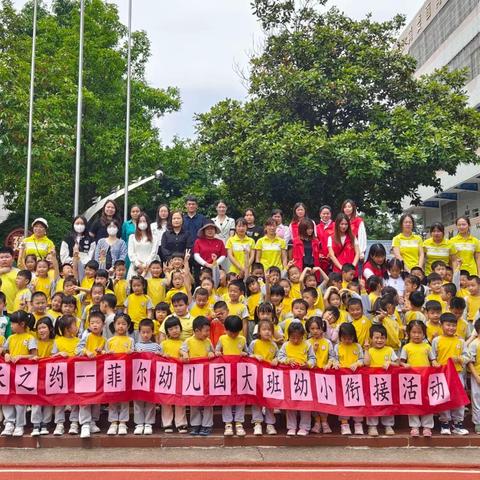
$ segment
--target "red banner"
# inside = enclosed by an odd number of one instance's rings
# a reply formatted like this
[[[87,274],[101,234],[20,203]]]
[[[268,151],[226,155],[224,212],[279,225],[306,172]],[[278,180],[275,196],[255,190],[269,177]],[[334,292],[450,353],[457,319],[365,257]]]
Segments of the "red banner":
[[[361,368],[354,372],[348,369],[333,370],[292,368],[284,366],[275,367],[248,357],[218,357],[212,360],[198,359],[186,363],[148,353],[102,355],[94,359],[83,357],[64,358],[58,357],[35,361],[22,361],[15,364],[0,363],[0,404],[53,405],[73,405],[100,404],[138,400],[162,404],[172,404],[196,406],[250,405],[255,404],[271,408],[304,410],[348,416],[419,415],[453,409],[468,404],[469,401],[453,363],[443,367],[413,368],[392,367],[387,370],[376,368]]]

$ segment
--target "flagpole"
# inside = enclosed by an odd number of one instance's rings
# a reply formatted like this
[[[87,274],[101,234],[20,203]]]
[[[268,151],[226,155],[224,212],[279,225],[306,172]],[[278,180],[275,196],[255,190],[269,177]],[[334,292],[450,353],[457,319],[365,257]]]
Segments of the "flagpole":
[[[34,0],[33,24],[32,41],[32,55],[31,60],[30,83],[29,111],[28,130],[27,159],[26,185],[25,204],[24,235],[26,238],[28,235],[30,200],[31,169],[32,155],[33,120],[34,90],[35,68],[36,44],[37,18],[37,4],[38,0]]]
[[[123,217],[126,222],[128,218],[128,175],[130,151],[130,85],[132,73],[132,0],[128,0],[128,45],[127,68],[127,108],[125,134],[125,202],[123,212]]]
[[[79,211],[80,176],[81,143],[82,121],[83,87],[83,59],[84,55],[83,51],[84,47],[84,11],[85,7],[84,0],[80,0],[80,23],[79,46],[79,57],[78,80],[77,112],[76,144],[75,171],[75,181],[74,204],[74,216],[77,216]]]

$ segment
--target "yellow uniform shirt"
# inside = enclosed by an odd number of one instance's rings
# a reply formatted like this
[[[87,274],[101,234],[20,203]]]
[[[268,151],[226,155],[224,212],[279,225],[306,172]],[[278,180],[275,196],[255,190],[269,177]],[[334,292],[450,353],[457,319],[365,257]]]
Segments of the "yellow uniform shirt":
[[[182,317],[178,317],[182,326],[182,330],[180,336],[180,340],[184,341],[193,335],[193,322],[194,318],[189,312],[186,316]],[[165,321],[164,321],[160,327],[160,333],[166,335],[165,326]],[[171,316],[167,316],[165,320],[167,320]],[[177,316],[173,314],[172,316]]]
[[[30,355],[31,350],[37,349],[37,345],[35,337],[30,333],[23,333],[21,334],[14,334],[9,337],[8,338],[4,345],[5,350],[9,352],[11,356],[19,356]]]
[[[422,239],[420,235],[413,234],[407,237],[402,232],[393,238],[392,243],[392,247],[396,247],[399,248],[400,253],[407,268],[409,270],[416,266],[419,266],[419,249],[423,247],[423,243]]]
[[[409,323],[415,320],[417,320],[421,321],[426,324],[426,318],[424,314],[422,312],[418,311],[410,310],[405,313],[405,321],[406,325],[409,325]]]
[[[321,317],[322,316],[322,312],[321,310],[314,307],[313,308],[309,308],[305,317],[305,320],[307,320],[315,316]]]
[[[470,357],[473,363],[475,370],[479,375],[480,373],[480,341],[477,337],[469,346],[469,351]],[[475,381],[472,377],[472,382]]]
[[[48,315],[54,319],[55,321],[60,317],[62,316],[62,312],[59,312],[52,309],[48,309],[47,311],[47,315]]]
[[[321,368],[325,367],[333,355],[333,348],[332,344],[328,339],[324,338],[319,339],[309,338],[308,341],[312,347],[315,354],[316,360],[316,367]]]
[[[55,286],[55,293],[62,292],[63,292],[64,288],[64,278],[61,278],[61,277],[57,279]]]
[[[443,334],[443,330],[440,323],[435,324],[429,321],[428,320],[426,324],[427,334],[427,338],[430,343],[431,343],[436,336],[439,336]]]
[[[123,307],[125,301],[128,295],[128,281],[125,279],[121,279],[114,282],[114,294],[117,300],[117,307],[121,308],[122,307]]]
[[[410,342],[404,346],[401,353],[400,358],[411,366],[414,367],[425,367],[430,366],[432,360],[436,359],[433,354],[431,345],[427,342],[417,343]]]
[[[31,301],[32,294],[29,288],[25,288],[18,291],[17,292],[15,296],[13,311],[24,310],[24,311],[28,311],[28,307],[27,302]]]
[[[213,352],[212,344],[209,338],[202,340],[197,339],[195,336],[190,336],[192,337],[187,338],[181,347],[181,351],[188,353],[188,358],[202,358],[207,357],[209,353]]]
[[[287,341],[289,337],[288,334],[288,329],[291,323],[296,322],[300,322],[303,326],[305,329],[306,320],[304,319],[301,320],[290,317],[285,320],[283,325],[284,337],[285,341]]]
[[[262,296],[261,292],[257,292],[247,297],[247,306],[249,314],[250,320],[254,319],[255,310],[257,306],[261,303],[262,297]]]
[[[151,300],[148,296],[143,294],[139,295],[134,294],[130,294],[125,302],[125,306],[127,307],[127,313],[131,318],[133,323],[136,330],[138,329],[138,325],[142,319],[148,318],[148,310],[152,309],[153,307]]]
[[[400,326],[397,320],[396,316],[387,316],[381,321],[375,322],[384,326],[387,332],[387,339],[386,346],[391,347],[396,350],[400,348],[401,344],[400,337]]]
[[[361,346],[357,343],[347,344],[340,343],[335,346],[335,355],[339,363],[340,367],[345,368],[350,368],[354,364],[362,360],[363,360],[363,351]]]
[[[239,302],[235,303],[231,303],[230,301],[226,301],[229,312],[229,315],[234,315],[238,316],[242,319],[247,318],[249,318],[248,308],[246,307],[244,303]]]
[[[442,299],[440,294],[430,293],[430,294],[426,296],[425,300],[426,302],[431,301],[437,301],[441,304],[442,308],[442,313],[445,313],[447,310],[447,302],[443,300]]]
[[[261,251],[260,261],[264,267],[266,272],[270,267],[275,266],[281,270],[283,269],[282,256],[282,251],[286,251],[287,246],[285,240],[279,237],[275,237],[274,239],[270,239],[266,235],[258,240],[255,246],[255,250]]]
[[[46,236],[40,237],[42,238],[37,238],[33,235],[29,236],[30,237],[25,238],[23,242],[25,246],[25,256],[31,255],[35,255],[37,259],[44,259],[51,250],[55,248],[54,243]]]
[[[48,276],[46,277],[39,277],[37,276],[32,282],[33,287],[34,291],[40,291],[44,293],[47,297],[47,303],[50,304],[51,298],[51,292],[53,284],[53,282]]]
[[[162,278],[147,278],[147,296],[151,299],[153,306],[154,306],[161,302],[165,302],[166,292],[166,280]]]
[[[323,293],[321,289],[321,287],[317,287],[318,298],[314,306],[314,308],[319,309],[323,312],[325,310],[325,306],[324,302]]]
[[[212,318],[213,317],[213,313],[212,309],[208,304],[208,303],[203,307],[202,308],[197,305],[195,301],[190,309],[190,315],[191,315],[193,319],[199,316],[204,316],[208,318]]]
[[[369,348],[368,352],[370,359],[370,367],[382,367],[388,362],[392,362],[397,360],[397,357],[394,352],[393,348],[388,346],[384,346],[383,348]]]
[[[183,343],[182,339],[173,339],[169,338],[160,343],[161,348],[161,352],[165,355],[169,357],[176,358],[180,358],[180,349]]]
[[[91,302],[91,298],[90,291],[94,283],[95,279],[93,278],[84,277],[81,282],[80,285],[81,288],[87,290],[85,300],[87,303]]]
[[[370,327],[372,326],[372,322],[365,316],[361,316],[359,319],[351,321],[354,327],[356,332],[358,341],[361,345],[365,345],[366,341],[368,340],[369,336]]]
[[[465,344],[463,340],[455,336],[449,337],[442,335],[435,338],[432,343],[432,350],[436,356],[437,360],[440,365],[446,365],[448,360],[449,359],[455,357],[462,357],[464,354],[464,346]],[[462,365],[456,364],[455,363],[455,367],[458,372],[461,372],[463,369]]]
[[[461,297],[465,299],[469,296],[469,292],[468,289],[460,288],[459,290],[458,288],[457,295],[455,296]]]
[[[130,337],[125,335],[123,336],[116,335],[107,340],[106,345],[106,350],[110,353],[129,353],[133,351],[134,343],[133,339]]]
[[[480,306],[480,295],[477,296],[473,296],[469,294],[467,298],[466,297],[468,311],[467,309],[467,320],[471,322],[473,322],[476,318],[479,312]]]
[[[91,332],[88,332],[84,340],[84,347],[81,353],[85,353],[87,351],[92,353],[97,351],[97,349],[104,349],[106,342],[105,338],[101,335],[96,335]]]
[[[20,271],[16,268],[12,268],[10,272],[6,273],[0,275],[1,285],[0,289],[6,296],[6,305],[8,313],[12,313],[15,311],[14,306],[15,297],[17,292],[16,280],[17,274]]]
[[[480,253],[480,241],[470,234],[466,239],[459,234],[449,240],[450,244],[454,247],[457,253],[457,257],[462,261],[461,269],[468,271],[470,275],[478,275],[477,264],[475,258],[475,254]]]
[[[216,347],[216,351],[220,352],[224,355],[239,355],[246,350],[246,341],[245,336],[239,335],[235,338],[231,338],[229,335],[225,334],[220,336],[219,340]]]
[[[438,261],[442,261],[449,265],[450,260],[450,256],[456,254],[456,249],[454,245],[444,238],[440,243],[435,243],[432,238],[427,238],[423,243],[425,254],[425,272],[428,276],[432,271],[431,267],[433,262]]]
[[[57,336],[54,341],[52,353],[54,354],[59,352],[66,353],[70,357],[76,356],[77,347],[80,341],[79,337],[74,337],[68,338],[70,337]]]
[[[270,362],[275,358],[278,348],[276,344],[272,341],[267,341],[260,339],[256,339],[251,342],[250,347],[250,353],[255,356],[260,357],[264,360]]]
[[[293,300],[289,295],[288,297],[284,297],[283,301],[282,302],[282,311],[286,314],[287,314],[291,313]]]
[[[253,251],[255,244],[254,240],[251,238],[246,236],[242,239],[236,234],[227,239],[226,245],[226,249],[231,251],[232,254],[236,261],[243,267],[245,264],[245,252],[248,247],[252,251]],[[239,273],[240,271],[232,262],[230,265],[229,272]]]
[[[468,333],[468,324],[464,319],[460,318],[457,322],[456,335],[459,338],[466,340]]]
[[[171,307],[172,303],[172,297],[177,293],[183,293],[187,294],[187,291],[185,287],[180,287],[182,288],[171,288],[166,294],[165,298],[165,302],[169,304]]]
[[[298,345],[295,345],[288,340],[284,345],[286,356],[288,360],[292,360],[301,365],[306,364],[308,360],[308,352],[311,347],[307,341],[304,341]]]
[[[296,282],[296,283],[291,282],[291,289],[289,295],[293,300],[298,299],[302,299],[302,292],[301,294],[302,287],[300,282]]]
[[[49,339],[45,341],[41,340],[37,340],[37,354],[39,358],[47,358],[51,356],[52,354],[53,347],[54,341],[53,339]]]

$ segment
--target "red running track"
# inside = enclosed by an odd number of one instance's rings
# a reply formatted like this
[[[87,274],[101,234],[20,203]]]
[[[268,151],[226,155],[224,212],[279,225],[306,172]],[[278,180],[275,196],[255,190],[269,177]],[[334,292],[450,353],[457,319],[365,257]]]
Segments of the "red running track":
[[[480,478],[480,468],[456,468],[447,466],[434,468],[425,468],[417,466],[391,467],[346,466],[330,467],[315,466],[307,467],[284,466],[279,468],[258,466],[246,467],[231,467],[218,465],[218,467],[208,466],[179,467],[171,466],[145,467],[97,467],[93,466],[85,467],[38,467],[34,468],[16,467],[0,467],[0,480],[77,480],[83,480],[95,474],[101,475],[101,480],[123,480],[135,478],[135,480],[218,480],[225,477],[231,480],[293,480],[311,480],[316,477],[325,480],[384,480],[390,476],[396,480],[449,480],[453,477],[457,480],[471,480]]]

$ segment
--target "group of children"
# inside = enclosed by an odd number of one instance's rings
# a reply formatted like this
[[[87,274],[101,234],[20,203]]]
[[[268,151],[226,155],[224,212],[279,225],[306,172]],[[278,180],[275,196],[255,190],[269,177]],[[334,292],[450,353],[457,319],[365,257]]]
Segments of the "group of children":
[[[453,271],[440,261],[433,263],[431,274],[426,277],[418,266],[406,274],[400,260],[387,260],[385,250],[377,246],[371,248],[365,265],[376,273],[386,266],[385,274],[358,278],[357,267],[344,263],[341,273],[326,274],[320,267],[300,269],[291,261],[285,271],[274,265],[265,271],[261,262],[245,266],[246,275],[233,272],[227,273],[214,263],[213,269],[203,269],[195,280],[190,272],[188,255],[173,255],[167,265],[155,260],[142,275],[126,280],[125,262],[117,260],[111,273],[100,269],[96,260],[82,265],[76,252],[72,264],[58,265],[53,251],[46,260],[26,259],[17,275],[14,313],[0,318],[0,349],[7,363],[24,358],[38,359],[56,356],[86,356],[91,358],[104,353],[148,352],[185,361],[196,358],[211,358],[222,355],[248,355],[267,362],[309,368],[347,368],[353,371],[364,366],[389,368],[398,364],[406,368],[445,365],[451,358],[464,385],[469,371],[473,418],[476,433],[480,433],[480,341],[476,339],[479,332],[480,278],[462,270]],[[185,406],[160,405],[163,431],[205,436],[213,431],[213,407],[189,407],[189,422]],[[288,410],[286,414],[287,435],[303,435],[332,432],[326,413]],[[55,424],[53,435],[64,435],[67,408],[63,407],[31,406],[32,436],[49,434],[51,421]],[[71,405],[69,416],[69,433],[86,438],[99,431],[100,405],[82,406]],[[157,405],[136,400],[133,406],[134,434],[151,435],[156,421]],[[245,405],[221,407],[225,435],[245,436]],[[130,417],[130,403],[108,404],[108,435],[125,435]],[[23,436],[27,409],[23,406],[2,406],[5,428],[1,435]],[[275,434],[276,411],[252,405],[250,409],[254,435]],[[463,408],[439,414],[440,433],[465,435]],[[432,414],[408,417],[412,435],[431,436],[434,423]],[[377,436],[380,422],[387,435],[394,435],[394,417],[367,417],[368,435]],[[339,417],[342,435],[352,435],[351,418]],[[364,435],[363,418],[354,417],[352,433]],[[0,311],[5,311],[6,297],[0,292]]]

